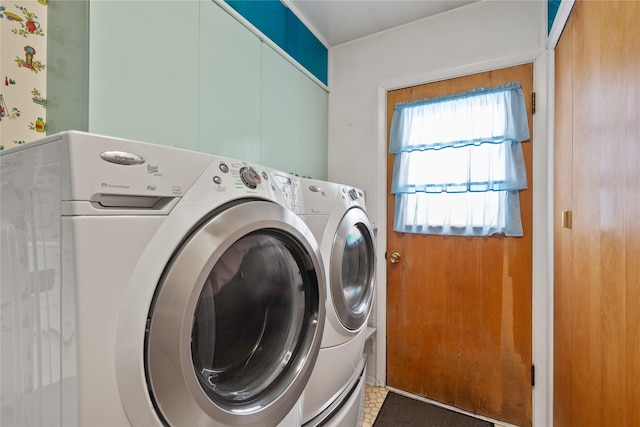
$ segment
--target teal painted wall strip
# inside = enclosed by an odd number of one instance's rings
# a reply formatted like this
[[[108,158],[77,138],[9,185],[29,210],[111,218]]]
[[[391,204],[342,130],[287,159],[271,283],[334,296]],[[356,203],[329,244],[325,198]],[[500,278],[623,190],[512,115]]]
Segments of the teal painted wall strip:
[[[293,12],[288,9],[278,0],[225,0],[229,5],[304,67],[323,83],[328,86],[328,50],[306,27]]]
[[[559,8],[561,1],[562,0],[548,0],[548,34],[550,33],[552,26]]]

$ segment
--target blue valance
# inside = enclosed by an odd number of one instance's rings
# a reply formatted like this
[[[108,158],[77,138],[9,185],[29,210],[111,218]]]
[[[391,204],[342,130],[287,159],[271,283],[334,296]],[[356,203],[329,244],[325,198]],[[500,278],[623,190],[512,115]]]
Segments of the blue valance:
[[[455,148],[451,147],[438,150],[404,151],[397,154],[394,161],[391,189],[392,194],[422,192],[433,193],[446,192],[450,193],[513,190],[519,190],[527,188],[526,168],[521,143],[507,141],[500,144],[491,144],[473,145]]]
[[[450,96],[427,99],[406,103],[400,103],[396,105],[391,125],[389,153],[394,154],[405,151],[436,149],[469,145],[478,145],[482,143],[501,143],[505,141],[525,141],[530,138],[523,93],[519,83],[510,83],[492,88],[480,88]]]

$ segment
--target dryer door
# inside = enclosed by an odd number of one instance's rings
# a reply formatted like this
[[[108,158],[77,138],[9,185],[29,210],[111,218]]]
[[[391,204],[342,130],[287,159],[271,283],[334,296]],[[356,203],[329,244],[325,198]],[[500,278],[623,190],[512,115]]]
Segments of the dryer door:
[[[296,216],[278,204],[262,201],[252,201],[233,206],[214,215],[197,228],[175,254],[162,279],[149,315],[146,351],[147,375],[156,409],[168,425],[216,425],[275,426],[286,416],[299,399],[313,367],[319,348],[324,318],[324,279],[317,244],[305,224]]]
[[[346,212],[337,228],[331,253],[329,278],[332,298],[335,310],[341,323],[349,330],[356,330],[365,324],[371,309],[374,292],[375,260],[373,232],[367,215],[361,208],[351,208]]]

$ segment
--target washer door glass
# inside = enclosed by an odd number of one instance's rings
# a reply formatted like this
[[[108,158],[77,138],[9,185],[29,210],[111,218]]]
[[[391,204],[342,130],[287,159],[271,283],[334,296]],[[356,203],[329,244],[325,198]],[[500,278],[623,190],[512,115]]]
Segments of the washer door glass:
[[[343,218],[336,232],[331,259],[331,290],[335,308],[339,318],[345,327],[352,330],[360,328],[364,323],[371,308],[374,290],[374,257],[373,234],[369,224],[368,218],[362,210],[356,208],[348,210]]]
[[[351,311],[357,312],[367,308],[362,305],[366,301],[368,289],[371,280],[370,276],[372,269],[372,265],[371,248],[367,239],[362,224],[356,224],[350,228],[347,234],[342,262],[342,292],[347,306]]]
[[[299,339],[304,325],[306,301],[300,253],[281,236],[267,232],[256,232],[240,239],[227,250],[215,265],[208,276],[197,303],[194,319],[191,344],[193,364],[200,384],[211,399],[222,405],[231,405],[252,400],[261,394],[285,374],[299,349]]]

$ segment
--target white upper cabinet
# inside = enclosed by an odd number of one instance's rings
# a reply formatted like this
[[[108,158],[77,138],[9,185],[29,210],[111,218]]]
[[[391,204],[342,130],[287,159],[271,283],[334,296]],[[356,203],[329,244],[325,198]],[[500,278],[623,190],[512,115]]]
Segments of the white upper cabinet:
[[[328,180],[328,95],[324,88],[320,87],[313,81],[307,78],[301,80],[300,104],[301,117],[299,126],[299,132],[301,144],[301,157],[299,160],[302,174],[308,176],[319,179]]]
[[[200,1],[200,10],[199,135],[199,151],[221,155],[256,163],[260,163],[260,98],[261,76],[260,54],[261,43],[257,36],[250,32],[212,1]]]
[[[199,54],[199,3],[190,1],[137,1],[90,1],[89,86],[89,131],[104,134],[194,150],[198,149]]]
[[[328,99],[326,91],[267,45],[262,46],[262,128],[261,135],[262,145],[261,158],[263,164],[288,172],[320,179],[327,179],[327,107]]]
[[[86,7],[73,7],[73,14],[54,8],[51,25],[63,24],[61,28],[86,28],[88,19],[89,39],[80,30],[73,40],[63,37],[49,39],[53,73],[49,81],[56,85],[49,100],[48,116],[52,118],[52,132],[73,129],[171,146],[230,157],[316,178],[327,178],[328,95],[326,90],[227,11],[224,6],[214,1],[146,0],[119,1],[85,0],[85,2],[62,2]],[[74,63],[73,69],[62,65]]]

